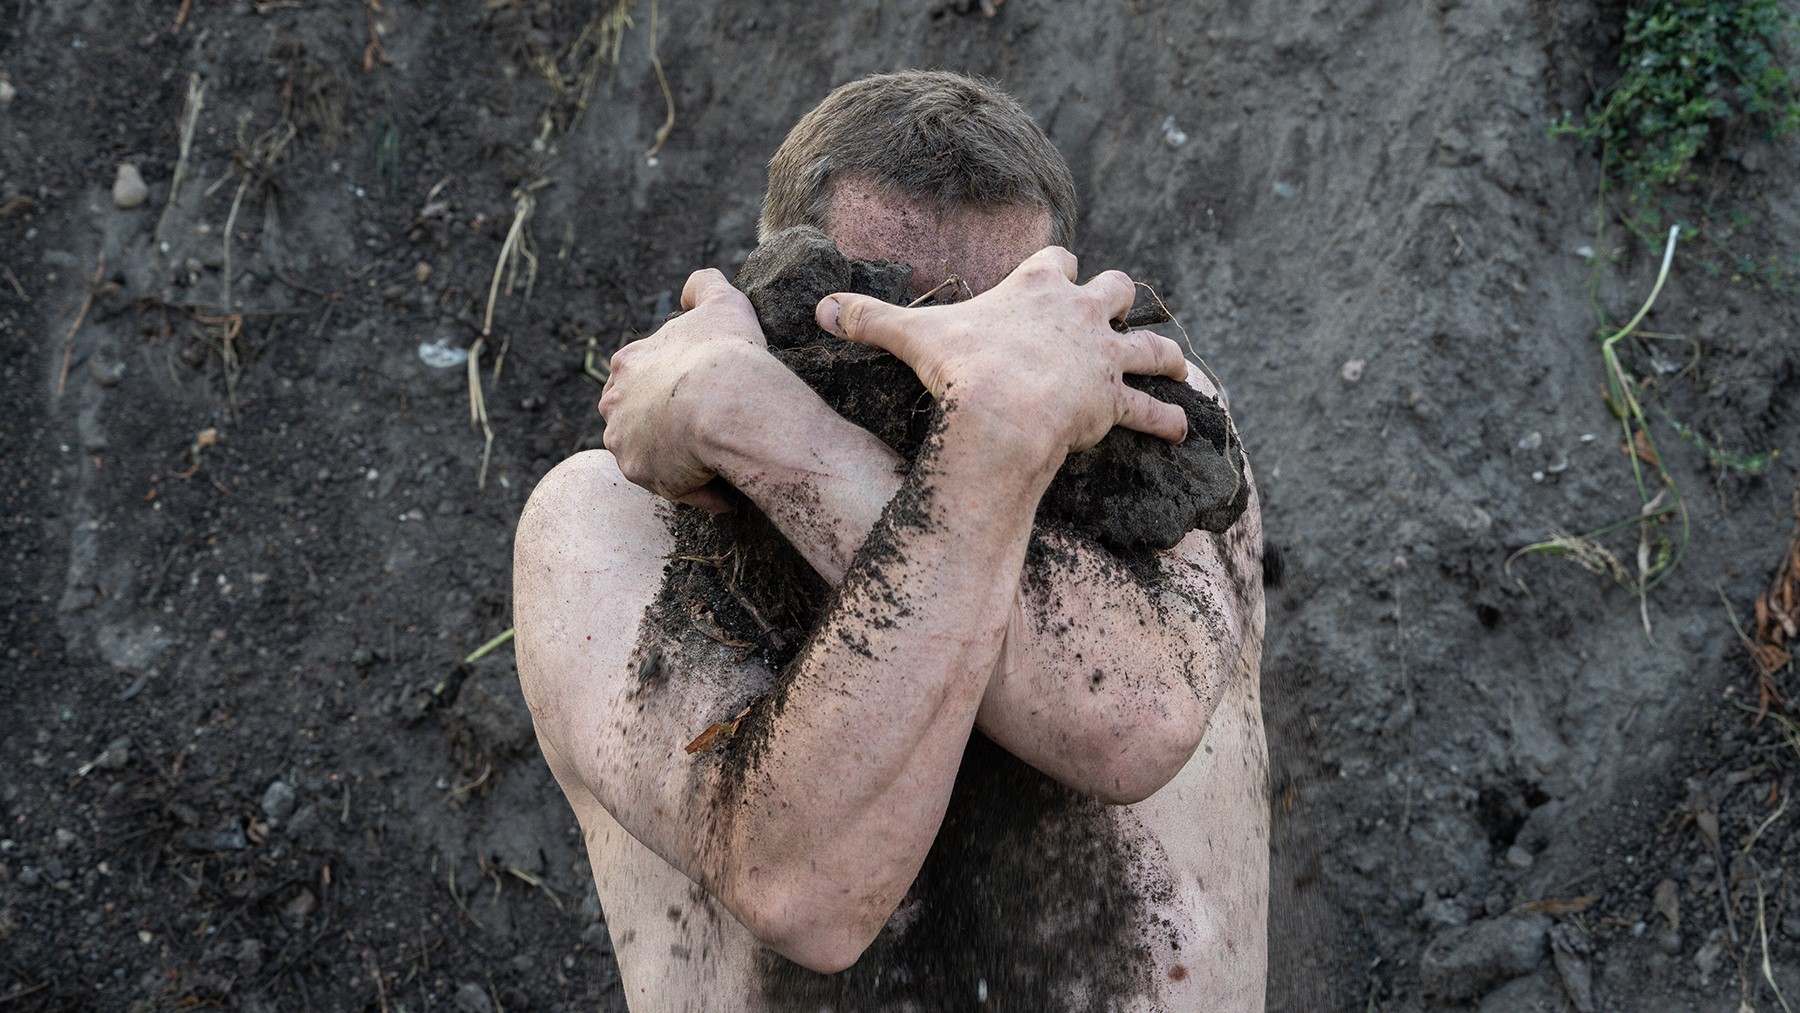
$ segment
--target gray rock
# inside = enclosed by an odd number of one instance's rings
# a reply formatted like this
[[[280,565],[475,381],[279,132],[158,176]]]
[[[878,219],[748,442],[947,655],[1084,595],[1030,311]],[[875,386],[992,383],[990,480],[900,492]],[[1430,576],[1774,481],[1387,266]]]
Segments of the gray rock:
[[[263,813],[273,823],[279,824],[293,814],[297,800],[295,789],[284,781],[279,779],[272,782],[264,792],[260,803]]]
[[[492,1003],[484,988],[473,983],[464,983],[458,987],[453,1000],[454,1009],[460,1013],[495,1013]]]
[[[317,907],[317,898],[310,890],[304,888],[282,908],[284,917],[291,925],[298,925],[303,924],[305,920]]]
[[[133,209],[143,205],[148,198],[149,190],[137,167],[131,163],[121,163],[118,168],[117,175],[112,187],[112,197],[116,206],[121,209]]]
[[[124,769],[129,763],[132,740],[129,736],[121,736],[109,742],[101,754],[94,761],[96,768],[112,771]]]
[[[1553,962],[1566,994],[1578,1013],[1596,1013],[1597,1005],[1594,997],[1592,972],[1590,963],[1593,947],[1590,937],[1572,925],[1560,924],[1553,927],[1550,932]]]
[[[1519,914],[1480,921],[1464,928],[1450,929],[1438,935],[1427,948],[1420,962],[1420,979],[1427,991],[1449,1000],[1466,1000],[1485,993],[1496,985],[1529,972],[1542,960],[1547,950],[1547,935],[1552,919],[1540,914]]]
[[[317,829],[321,820],[320,810],[317,804],[310,802],[296,810],[291,819],[286,822],[285,833],[290,840],[299,841]]]
[[[243,827],[237,820],[233,819],[214,829],[197,829],[185,831],[179,837],[181,844],[190,851],[201,852],[236,851],[248,847],[248,842]]]

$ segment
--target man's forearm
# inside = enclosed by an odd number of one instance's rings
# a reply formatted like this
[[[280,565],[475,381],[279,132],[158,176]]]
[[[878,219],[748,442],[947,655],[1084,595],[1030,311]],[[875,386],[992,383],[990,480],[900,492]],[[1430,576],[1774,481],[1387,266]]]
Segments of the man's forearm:
[[[953,409],[844,575],[834,606],[797,658],[754,783],[739,801],[731,831],[738,860],[769,864],[738,869],[732,880],[760,891],[763,903],[742,906],[788,912],[777,926],[752,927],[803,964],[828,968],[860,953],[902,898],[934,840],[1012,607],[1036,501],[1055,466],[995,471],[987,453],[990,437],[979,424],[960,425]]]
[[[997,673],[979,713],[981,730],[1020,758],[1070,786],[1115,802],[1143,797],[1180,769],[1203,728],[1220,684],[1221,657],[1236,656],[1229,645],[1194,635],[1194,615],[1166,615],[1149,588],[1096,545],[1062,533],[1039,533],[1044,550],[1028,565]],[[905,462],[878,439],[835,413],[794,378],[798,390],[784,394],[777,411],[765,405],[731,408],[731,424],[711,427],[707,455],[715,470],[751,499],[828,582],[838,584],[886,505],[901,487]]]

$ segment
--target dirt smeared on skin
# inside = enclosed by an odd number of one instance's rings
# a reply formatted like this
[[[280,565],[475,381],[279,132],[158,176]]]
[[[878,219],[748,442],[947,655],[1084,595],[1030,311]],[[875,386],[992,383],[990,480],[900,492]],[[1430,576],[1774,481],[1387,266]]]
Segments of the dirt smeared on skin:
[[[842,973],[821,976],[767,951],[758,958],[763,997],[772,1009],[862,1011],[988,1009],[1024,1011],[1102,1010],[1151,988],[1146,888],[1137,878],[1142,850],[1103,804],[1058,785],[977,732],[971,736],[939,835],[907,897],[859,961]]]

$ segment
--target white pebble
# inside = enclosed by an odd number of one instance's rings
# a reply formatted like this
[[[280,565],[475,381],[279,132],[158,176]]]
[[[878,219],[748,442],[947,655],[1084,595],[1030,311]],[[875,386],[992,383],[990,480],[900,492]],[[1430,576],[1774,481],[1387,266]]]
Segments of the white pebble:
[[[130,209],[138,207],[145,203],[149,194],[148,188],[137,167],[131,163],[121,163],[118,168],[117,176],[112,188],[112,196],[116,206],[121,209]]]
[[[9,81],[4,79],[0,79],[0,105],[10,104],[14,99],[16,95],[16,87]]]
[[[1340,378],[1347,383],[1356,383],[1361,379],[1366,367],[1365,359],[1352,359],[1344,362],[1340,369]]]

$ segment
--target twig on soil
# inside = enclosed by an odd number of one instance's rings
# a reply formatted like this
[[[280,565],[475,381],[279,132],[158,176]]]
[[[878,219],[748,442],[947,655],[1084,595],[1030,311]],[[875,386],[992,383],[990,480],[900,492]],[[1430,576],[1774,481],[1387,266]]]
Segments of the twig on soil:
[[[180,131],[177,162],[171,180],[169,195],[153,236],[160,240],[164,233],[168,218],[176,203],[190,155],[198,118],[204,102],[205,86],[197,73],[190,73]],[[183,1],[183,18],[187,8],[187,1]]]
[[[6,279],[17,294],[22,302],[29,304],[30,300],[22,287],[17,277],[9,267],[0,267],[0,274],[3,274]]]
[[[485,765],[480,775],[472,781],[452,789],[448,795],[453,799],[458,799],[479,787],[487,781],[493,771],[491,763]]]
[[[1720,583],[1714,586],[1726,610],[1728,619],[1743,646],[1756,666],[1758,678],[1759,701],[1752,727],[1756,727],[1769,714],[1771,707],[1778,711],[1785,710],[1785,702],[1773,677],[1774,673],[1791,661],[1791,657],[1778,646],[1773,648],[1773,657],[1766,653],[1770,649],[1768,645],[1755,642],[1746,633]]]
[[[74,338],[84,322],[103,279],[106,259],[104,250],[98,256],[96,269],[75,319],[66,334],[56,393],[59,398],[63,394],[70,367]]]
[[[466,666],[473,664],[512,640],[515,634],[515,628],[508,628],[485,643],[464,658],[462,664]]]
[[[503,276],[507,277],[508,292],[516,286],[519,260],[526,262],[526,299],[534,286],[537,260],[531,249],[526,227],[535,209],[535,191],[551,184],[551,179],[539,179],[514,190],[515,215],[495,264],[480,334],[470,347],[467,368],[472,427],[480,426],[484,439],[484,448],[478,476],[478,489],[483,488],[491,457],[493,434],[486,407],[479,366],[480,357],[492,332],[494,311]],[[497,383],[510,339],[508,335],[496,357],[492,378]]]
[[[1755,829],[1740,851],[1741,854],[1749,854],[1764,831],[1785,813],[1790,800],[1790,795],[1783,794],[1778,808],[1760,824]]]
[[[377,988],[379,1006],[382,1013],[388,1013],[389,1008],[385,983],[378,961],[373,955],[372,950],[368,947],[364,947],[361,952],[365,967]]]
[[[19,990],[0,996],[0,1003],[7,1003],[33,994],[47,987],[51,983],[46,980]]]
[[[385,63],[388,58],[380,38],[376,17],[380,13],[385,13],[378,0],[365,0],[365,10],[368,33],[368,41],[364,51],[363,66],[365,74],[371,71],[377,59]]]
[[[664,70],[657,52],[657,0],[651,0],[651,11],[649,35],[649,47],[650,59],[658,80],[666,104],[666,119],[655,135],[653,145],[645,154],[646,161],[653,159],[663,146],[675,123],[676,113],[671,91]]]
[[[507,873],[524,882],[543,891],[552,901],[559,912],[566,913],[566,908],[555,891],[540,879],[522,870],[507,864],[503,864],[504,869]]]
[[[1792,1009],[1780,989],[1773,975],[1766,922],[1766,895],[1761,882],[1760,869],[1756,880],[1758,905],[1757,910],[1757,926],[1762,954],[1761,967],[1762,974],[1781,1005],[1784,1013],[1793,1013]]]
[[[447,885],[451,896],[460,913],[478,927],[485,930],[486,925],[469,911],[456,886],[455,869],[453,863],[448,870]]]

